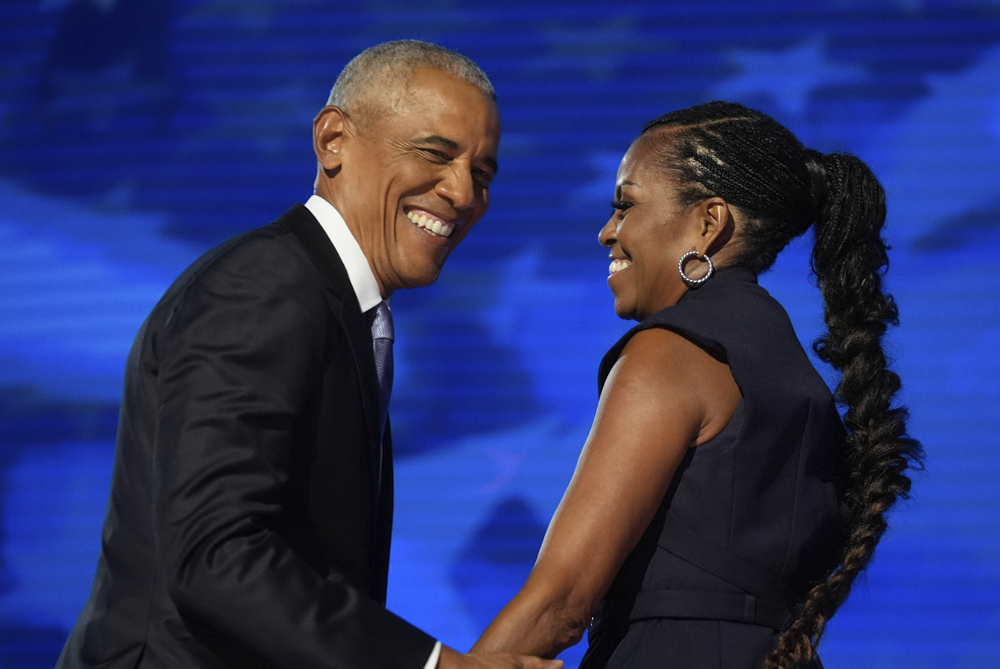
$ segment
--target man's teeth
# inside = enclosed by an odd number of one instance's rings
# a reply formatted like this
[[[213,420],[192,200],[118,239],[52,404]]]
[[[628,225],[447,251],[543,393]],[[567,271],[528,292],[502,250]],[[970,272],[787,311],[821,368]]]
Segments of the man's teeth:
[[[449,237],[455,227],[454,224],[447,223],[431,217],[413,212],[406,212],[406,217],[413,223],[437,236],[445,237]]]
[[[631,261],[627,259],[614,259],[610,264],[609,269],[609,273],[613,274],[627,267],[631,264]]]

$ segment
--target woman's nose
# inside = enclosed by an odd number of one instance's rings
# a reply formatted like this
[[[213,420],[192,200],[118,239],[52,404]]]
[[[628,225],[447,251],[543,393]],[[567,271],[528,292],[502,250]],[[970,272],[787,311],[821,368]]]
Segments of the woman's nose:
[[[599,234],[599,243],[604,246],[609,248],[614,245],[617,240],[617,228],[614,215],[612,216],[601,230]]]

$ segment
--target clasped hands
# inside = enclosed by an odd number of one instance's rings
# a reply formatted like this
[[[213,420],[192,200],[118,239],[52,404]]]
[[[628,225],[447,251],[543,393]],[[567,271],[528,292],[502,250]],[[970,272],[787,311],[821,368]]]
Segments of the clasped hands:
[[[462,654],[443,645],[437,669],[562,669],[563,664],[562,660],[546,660],[531,656],[517,655],[506,653],[478,653]]]

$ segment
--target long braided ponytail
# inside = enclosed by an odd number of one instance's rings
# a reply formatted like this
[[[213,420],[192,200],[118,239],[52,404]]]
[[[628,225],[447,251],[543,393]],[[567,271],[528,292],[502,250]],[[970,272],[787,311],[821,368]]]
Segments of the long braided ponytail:
[[[847,597],[855,578],[869,563],[887,526],[886,514],[897,500],[909,496],[911,482],[904,472],[920,465],[923,453],[919,443],[906,435],[907,410],[891,403],[900,386],[899,376],[890,370],[881,342],[889,324],[898,324],[897,304],[882,290],[882,275],[888,264],[887,248],[881,235],[885,217],[884,191],[864,162],[847,154],[824,155],[804,148],[792,133],[768,116],[734,103],[714,102],[665,115],[647,125],[643,132],[657,145],[661,166],[678,182],[682,203],[689,204],[718,195],[740,209],[747,220],[740,232],[742,247],[735,263],[760,273],[769,267],[786,244],[814,224],[815,242],[811,263],[824,299],[827,332],[813,344],[817,355],[841,373],[835,397],[845,408],[844,420],[848,433],[845,448],[848,476],[845,496],[849,512],[848,536],[838,563],[824,580],[814,585],[799,606],[795,620],[781,634],[765,665],[769,669],[793,669],[812,660],[826,624]]]
[[[887,248],[880,235],[885,216],[884,194],[874,175],[861,160],[846,154],[833,154],[824,157],[812,156],[815,166],[826,173],[826,204],[816,224],[812,266],[824,298],[827,333],[813,344],[817,355],[842,373],[835,397],[847,408],[844,418],[849,434],[846,445],[849,479],[846,494],[850,512],[849,537],[839,565],[827,579],[810,590],[797,619],[782,635],[767,664],[772,668],[795,667],[811,659],[827,621],[847,597],[854,579],[868,564],[887,526],[885,514],[898,498],[909,496],[911,481],[903,472],[920,458],[920,445],[906,434],[907,411],[901,407],[891,408],[891,400],[901,386],[898,375],[889,370],[881,341],[889,324],[898,324],[898,310],[891,296],[882,292],[881,273],[888,263]]]

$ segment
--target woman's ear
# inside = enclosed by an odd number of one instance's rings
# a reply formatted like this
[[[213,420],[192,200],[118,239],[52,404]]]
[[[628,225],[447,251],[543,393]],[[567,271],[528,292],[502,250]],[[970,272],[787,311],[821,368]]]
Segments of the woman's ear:
[[[345,113],[337,106],[327,106],[319,112],[313,123],[313,131],[314,149],[320,166],[327,172],[335,171],[341,166],[342,158],[341,147],[345,131],[345,125],[348,121]]]
[[[735,221],[733,213],[727,201],[720,197],[715,196],[705,200],[698,206],[698,218],[700,219],[698,251],[707,255],[713,255],[723,248],[732,238],[735,233]]]

